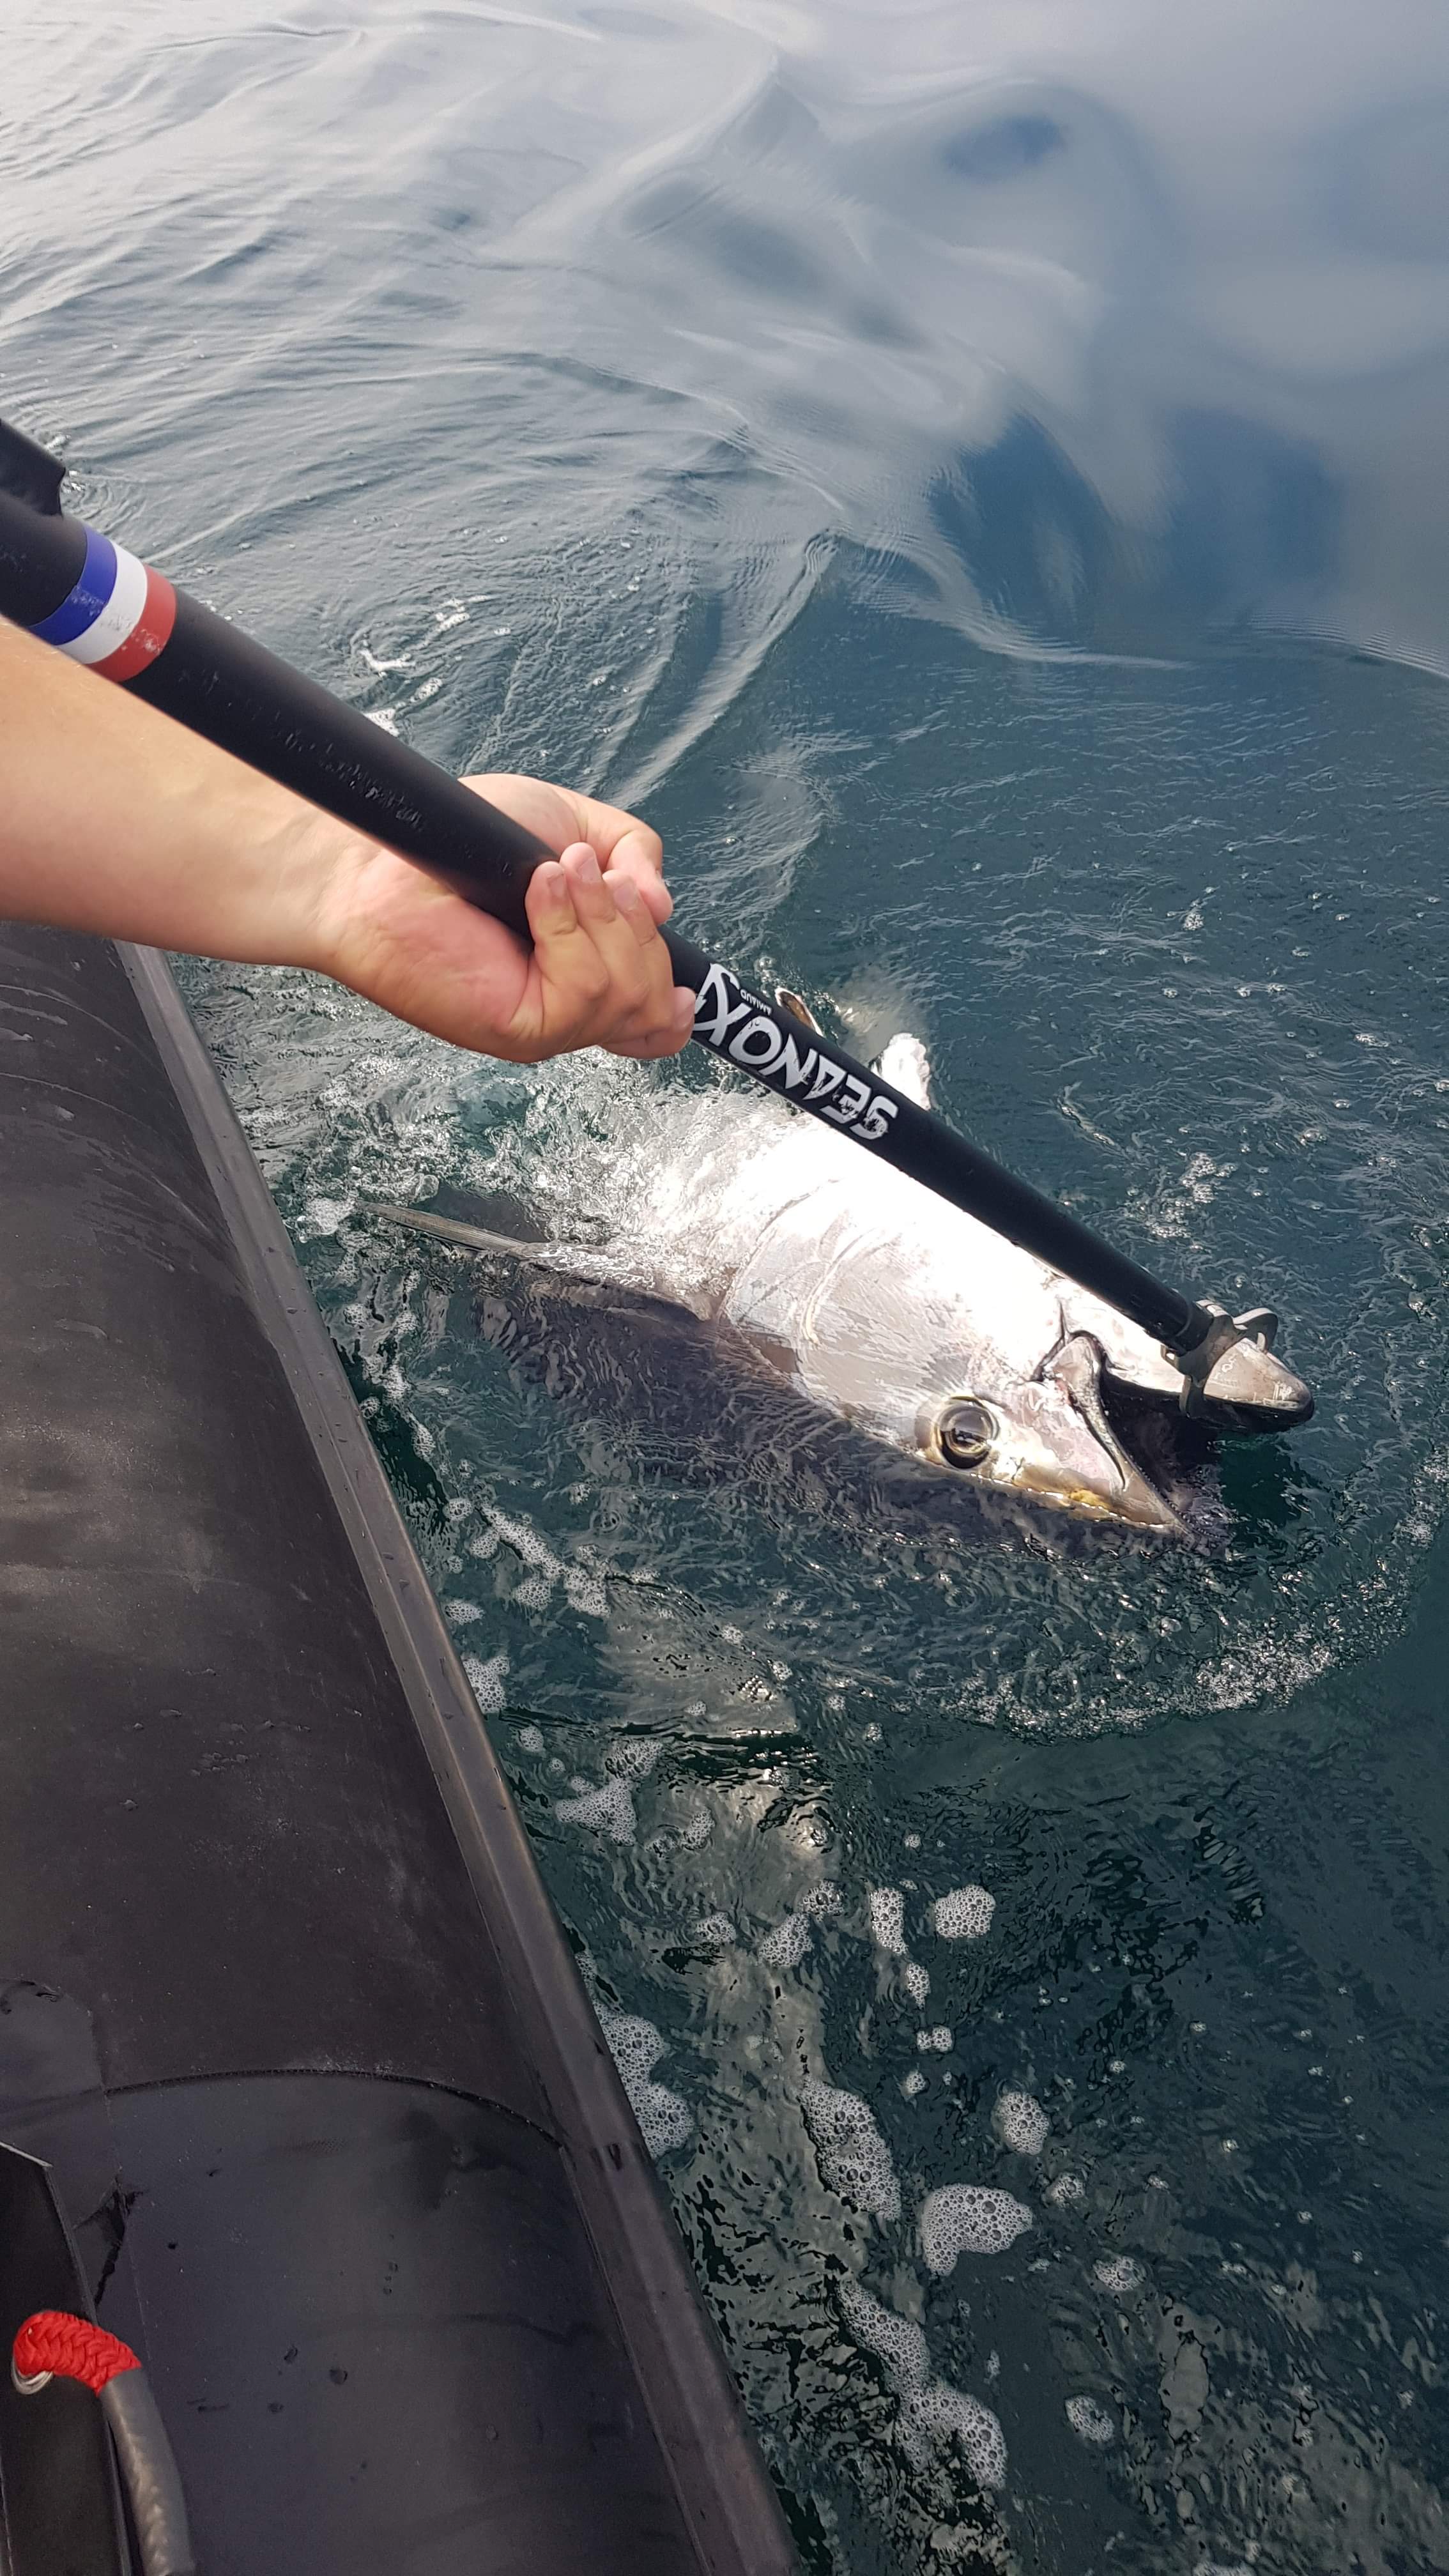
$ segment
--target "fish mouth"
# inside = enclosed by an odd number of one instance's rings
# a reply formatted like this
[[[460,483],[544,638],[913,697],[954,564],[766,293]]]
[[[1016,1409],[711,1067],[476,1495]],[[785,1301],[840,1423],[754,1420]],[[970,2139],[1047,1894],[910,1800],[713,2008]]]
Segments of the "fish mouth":
[[[1081,1332],[1071,1336],[1043,1363],[1089,1432],[1103,1468],[1067,1507],[1116,1519],[1134,1527],[1160,1534],[1184,1535],[1185,1522],[1128,1451],[1104,1404],[1102,1387],[1105,1353],[1093,1336]]]

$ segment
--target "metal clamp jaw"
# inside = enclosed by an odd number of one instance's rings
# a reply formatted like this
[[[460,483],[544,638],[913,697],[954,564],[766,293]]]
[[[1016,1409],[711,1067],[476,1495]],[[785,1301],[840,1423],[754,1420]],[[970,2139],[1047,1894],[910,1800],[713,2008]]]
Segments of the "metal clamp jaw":
[[[1185,1346],[1163,1344],[1164,1354],[1181,1373],[1180,1409],[1191,1418],[1239,1429],[1283,1429],[1305,1422],[1313,1412],[1313,1398],[1306,1384],[1274,1352],[1279,1319],[1271,1309],[1254,1307],[1234,1316],[1212,1299],[1198,1301],[1191,1328],[1197,1336]]]

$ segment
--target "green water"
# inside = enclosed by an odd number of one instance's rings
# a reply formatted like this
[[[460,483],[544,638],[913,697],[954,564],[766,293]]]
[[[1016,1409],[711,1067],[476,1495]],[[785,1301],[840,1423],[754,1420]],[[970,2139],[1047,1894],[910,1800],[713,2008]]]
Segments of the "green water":
[[[536,767],[644,804],[665,835],[682,924],[745,970],[805,988],[867,1041],[908,1025],[927,1042],[947,1115],[1186,1288],[1272,1304],[1321,1405],[1309,1432],[1223,1457],[1217,1535],[1200,1549],[1026,1542],[920,1501],[695,1342],[387,1234],[365,1202],[505,1190],[554,1226],[583,1211],[627,1239],[626,1158],[701,1067],[645,1072],[582,1059],[533,1074],[465,1061],[304,976],[191,965],[185,980],[354,1376],[635,2094],[810,2569],[1389,2576],[1448,2566],[1439,2347],[1449,2216],[1444,2178],[1446,1293],[1445,518],[1439,488],[1449,323],[1443,249],[1449,50],[1437,13],[1403,0],[1368,25],[1285,1],[1177,35],[1145,9],[953,12],[691,6],[182,16],[159,0],[95,46],[93,13],[19,40],[7,118],[6,407],[76,453],[85,510],[451,766]],[[1008,2193],[1031,2223],[945,2271],[924,2205],[958,2184]],[[973,1888],[965,1913],[978,1938],[938,1929],[937,1900]]]

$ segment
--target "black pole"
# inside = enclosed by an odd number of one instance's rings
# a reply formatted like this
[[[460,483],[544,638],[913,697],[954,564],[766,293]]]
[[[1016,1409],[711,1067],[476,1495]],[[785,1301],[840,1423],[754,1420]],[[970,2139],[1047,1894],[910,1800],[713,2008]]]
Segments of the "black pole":
[[[553,854],[535,837],[422,756],[153,573],[128,647],[84,656],[166,713],[346,823],[392,847],[453,884],[480,907],[526,936],[524,893],[534,869]],[[695,1040],[1112,1305],[1176,1353],[1193,1351],[1214,1331],[1214,1312],[1164,1284],[838,1047],[820,1037],[672,929],[664,933],[677,985],[696,992]],[[118,550],[59,512],[63,468],[47,452],[0,422],[0,613],[76,650],[62,629],[91,613],[90,635],[97,648],[125,619],[121,609],[103,630],[85,583],[99,596]],[[144,570],[123,556],[134,587]]]

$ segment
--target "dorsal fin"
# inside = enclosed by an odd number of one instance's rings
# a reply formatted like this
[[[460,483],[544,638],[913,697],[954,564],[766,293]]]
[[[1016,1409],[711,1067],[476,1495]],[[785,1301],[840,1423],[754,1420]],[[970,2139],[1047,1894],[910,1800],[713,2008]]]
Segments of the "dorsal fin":
[[[793,1016],[814,1034],[823,1036],[824,1033],[810,1008],[800,996],[788,988],[777,985],[774,989],[774,997],[778,1007]]]
[[[877,1059],[875,1069],[884,1080],[924,1109],[931,1107],[931,1067],[924,1045],[914,1034],[902,1031],[893,1037]]]

